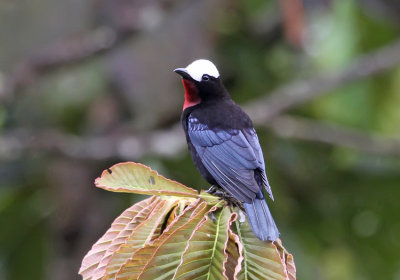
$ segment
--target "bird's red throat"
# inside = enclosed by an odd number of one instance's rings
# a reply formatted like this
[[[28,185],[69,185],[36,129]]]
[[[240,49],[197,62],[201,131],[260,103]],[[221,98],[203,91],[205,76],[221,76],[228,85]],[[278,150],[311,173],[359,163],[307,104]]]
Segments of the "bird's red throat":
[[[182,79],[184,87],[185,93],[185,99],[183,107],[183,110],[187,109],[186,108],[194,106],[200,103],[201,101],[201,99],[198,94],[198,91],[194,83],[194,82],[184,79]]]

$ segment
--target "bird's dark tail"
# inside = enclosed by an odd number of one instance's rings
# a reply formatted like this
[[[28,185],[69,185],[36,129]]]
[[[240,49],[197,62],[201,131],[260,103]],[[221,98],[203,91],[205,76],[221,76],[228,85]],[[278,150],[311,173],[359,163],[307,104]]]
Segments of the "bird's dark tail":
[[[251,203],[243,203],[244,207],[254,234],[262,241],[275,241],[279,236],[279,232],[265,200],[261,192]]]

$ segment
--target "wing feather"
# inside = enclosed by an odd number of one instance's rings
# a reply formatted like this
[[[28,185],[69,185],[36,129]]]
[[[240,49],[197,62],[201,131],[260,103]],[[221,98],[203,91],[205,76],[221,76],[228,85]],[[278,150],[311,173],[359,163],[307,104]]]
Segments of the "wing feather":
[[[270,196],[272,195],[265,172],[264,162],[262,153],[255,130],[254,129],[234,130],[236,129],[222,130],[210,129],[207,125],[200,123],[196,117],[188,116],[188,134],[192,143],[200,157],[203,164],[218,183],[222,187],[235,198],[243,202],[249,202],[254,199],[260,188],[255,179],[254,172],[256,170],[260,171],[262,180]]]

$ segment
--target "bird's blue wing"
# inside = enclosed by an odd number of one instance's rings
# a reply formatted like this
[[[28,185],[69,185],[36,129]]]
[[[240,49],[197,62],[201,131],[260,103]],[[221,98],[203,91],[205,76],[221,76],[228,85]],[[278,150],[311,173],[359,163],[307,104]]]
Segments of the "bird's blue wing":
[[[188,134],[203,164],[218,183],[222,187],[235,198],[243,202],[248,202],[255,198],[256,194],[260,192],[260,187],[257,183],[254,176],[255,169],[261,172],[261,176],[266,187],[271,197],[270,189],[266,177],[263,157],[256,133],[253,128],[238,130],[234,129],[222,130],[210,129],[207,125],[200,123],[196,117],[188,116]]]
[[[261,166],[259,168],[262,172],[261,171],[261,175],[263,182],[264,186],[271,199],[274,200],[271,188],[268,181],[265,169],[265,164],[262,151],[257,134],[254,128],[252,128],[245,131],[244,135],[248,141],[248,142],[253,149],[256,155],[257,159]]]

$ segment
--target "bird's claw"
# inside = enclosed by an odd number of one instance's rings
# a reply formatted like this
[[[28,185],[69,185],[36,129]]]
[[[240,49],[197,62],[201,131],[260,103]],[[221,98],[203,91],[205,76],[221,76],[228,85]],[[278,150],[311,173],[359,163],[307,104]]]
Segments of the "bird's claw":
[[[218,197],[220,199],[218,200],[223,200],[227,201],[229,205],[240,208],[242,210],[244,210],[242,203],[239,201],[222,189],[214,185],[212,185],[206,192],[213,195]]]
[[[206,192],[210,194],[212,194],[216,193],[218,189],[217,190],[217,186],[213,185],[206,191]]]

